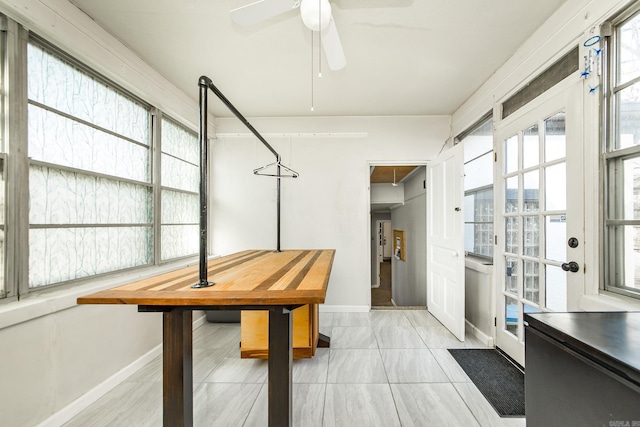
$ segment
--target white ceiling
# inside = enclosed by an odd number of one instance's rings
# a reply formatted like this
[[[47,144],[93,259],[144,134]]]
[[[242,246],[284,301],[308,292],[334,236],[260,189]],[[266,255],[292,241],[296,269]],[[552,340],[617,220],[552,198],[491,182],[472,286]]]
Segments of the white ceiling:
[[[206,75],[246,117],[326,116],[429,115],[452,114],[503,63],[511,56],[522,42],[565,1],[557,0],[331,0],[333,14],[348,62],[343,70],[330,72],[323,59],[321,80],[317,78],[318,45],[312,48],[310,31],[303,26],[297,9],[249,28],[240,27],[231,22],[228,12],[255,0],[70,0],[78,7],[113,34],[177,86],[197,100],[199,76]],[[232,116],[221,102],[211,100],[209,109],[217,116]],[[311,112],[312,79],[315,112]],[[313,57],[315,72],[310,68]]]

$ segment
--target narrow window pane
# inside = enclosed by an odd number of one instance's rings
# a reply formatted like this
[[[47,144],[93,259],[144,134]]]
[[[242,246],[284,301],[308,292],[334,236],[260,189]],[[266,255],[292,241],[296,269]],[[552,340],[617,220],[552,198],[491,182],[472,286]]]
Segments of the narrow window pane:
[[[505,251],[514,254],[519,254],[519,217],[506,217],[505,220]]]
[[[464,161],[465,163],[477,157],[486,152],[493,151],[493,120],[488,119],[460,141],[464,144]]]
[[[561,163],[545,168],[545,188],[546,210],[566,210],[566,163]]]
[[[5,221],[5,194],[6,188],[4,178],[4,159],[0,157],[0,227],[4,227]]]
[[[545,121],[545,133],[544,137],[545,161],[549,162],[550,161],[566,157],[566,132],[565,113],[561,112],[553,116]]]
[[[144,224],[152,222],[152,193],[150,187],[129,183],[37,166],[31,166],[29,182],[30,192],[30,205],[29,215],[31,224]]]
[[[511,137],[505,141],[505,173],[510,173],[518,170],[518,139],[517,135]]]
[[[4,159],[0,158],[0,298],[4,297],[6,292],[4,275],[5,273],[5,204],[5,192],[6,190],[4,178]]]
[[[478,158],[465,164],[464,169],[465,176],[464,181],[464,187],[465,191],[470,189],[484,187],[493,183],[493,153],[490,152]]]
[[[176,123],[167,119],[162,119],[161,144],[162,148],[161,163],[161,184],[163,189],[161,196],[161,260],[167,260],[196,254],[199,250],[199,229],[200,211],[199,188],[199,142],[196,134]],[[169,190],[169,188],[179,189],[191,192],[187,193]]]
[[[33,44],[28,44],[28,95],[29,99],[132,139],[140,143],[149,144],[149,115],[146,108],[134,101],[124,96],[98,80],[38,46]]]
[[[520,305],[517,300],[507,296],[505,299],[505,321],[506,331],[516,336],[517,336],[519,313],[520,312],[519,305]]]
[[[620,91],[616,95],[618,113],[616,149],[621,149],[640,144],[640,133],[637,132],[640,127],[640,116],[638,113],[640,110],[640,83],[637,83]]]
[[[518,266],[519,262],[517,258],[510,257],[506,257],[505,260],[506,269],[505,274],[505,291],[512,293],[517,296],[518,290],[518,286],[517,279],[519,271]]]
[[[534,125],[528,129],[523,132],[523,168],[527,168],[539,164],[539,138],[538,125]]]
[[[85,228],[65,228],[31,229],[29,236],[29,287],[33,288],[132,267],[150,264],[153,259],[152,227],[89,227]]]
[[[475,236],[474,232],[475,228],[475,224],[471,223],[464,223],[464,233],[465,251],[468,253],[475,253]]]
[[[470,222],[474,222],[475,216],[475,206],[476,192],[471,194],[465,195],[464,200],[464,220],[466,223]]]
[[[523,174],[523,183],[524,187],[523,196],[523,211],[528,212],[539,211],[539,170],[534,170],[534,171]]]
[[[199,192],[199,168],[192,164],[165,154],[162,154],[162,165],[161,178],[163,187],[168,187],[195,192]]]
[[[523,287],[524,285],[523,294],[524,298],[530,301],[535,303],[539,303],[539,262],[524,260],[524,266]]]
[[[567,237],[566,228],[566,215],[563,214],[559,215],[545,216],[545,258],[551,260],[565,262],[566,260]]]
[[[519,189],[518,181],[518,177],[517,176],[506,179],[506,183],[505,204],[505,213],[513,213],[518,212],[518,187]]]
[[[624,83],[640,75],[640,15],[637,15],[620,27],[619,40],[619,76],[618,84]]]
[[[546,278],[546,299],[545,306],[552,311],[567,311],[567,274],[574,274],[563,271],[560,267],[549,265],[545,265],[546,270],[545,274]]]
[[[620,255],[622,258],[623,272],[622,272],[624,283],[619,283],[620,286],[633,289],[640,290],[640,226],[630,226],[624,226],[614,227],[614,231],[622,228],[622,242],[620,242]]]
[[[196,134],[188,131],[168,120],[164,119],[162,122],[162,151],[175,157],[182,159],[195,165],[199,165],[199,145]]]
[[[618,189],[619,195],[623,197],[623,217],[617,219],[626,219],[631,220],[640,219],[640,158],[630,158],[622,161],[623,167],[623,181]]]
[[[524,255],[528,256],[537,257],[539,254],[539,216],[523,216],[524,224],[524,250],[523,248]]]
[[[84,170],[138,181],[149,182],[149,149],[80,123],[32,105],[28,108],[29,120],[29,155],[32,159]]]
[[[162,243],[161,241],[162,253],[162,259],[164,260],[191,255],[198,253],[199,249],[199,225],[163,225],[161,229]]]
[[[163,224],[183,224],[188,223],[195,224],[199,224],[200,217],[199,206],[199,195],[167,190],[162,190],[162,220]]]

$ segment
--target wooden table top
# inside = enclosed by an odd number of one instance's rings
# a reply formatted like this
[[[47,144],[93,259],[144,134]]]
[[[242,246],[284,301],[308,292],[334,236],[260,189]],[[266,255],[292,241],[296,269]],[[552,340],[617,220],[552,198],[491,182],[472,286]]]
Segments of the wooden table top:
[[[208,279],[216,284],[206,288],[192,289],[191,285],[199,281],[199,265],[192,266],[78,298],[78,304],[133,304],[149,306],[260,306],[318,304],[324,302],[335,250],[287,250],[280,252],[264,250],[248,250],[208,261]]]

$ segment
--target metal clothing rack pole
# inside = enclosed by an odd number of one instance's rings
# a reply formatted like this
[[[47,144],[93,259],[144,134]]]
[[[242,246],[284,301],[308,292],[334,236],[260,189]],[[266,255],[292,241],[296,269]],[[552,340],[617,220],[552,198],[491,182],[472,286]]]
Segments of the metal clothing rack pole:
[[[199,132],[200,154],[200,236],[199,281],[191,287],[196,288],[208,287],[215,283],[208,281],[207,274],[207,200],[208,193],[207,188],[207,166],[208,162],[207,141],[207,133],[208,94],[207,90],[210,89],[245,126],[267,147],[276,158],[277,176],[277,239],[276,252],[281,252],[280,238],[281,178],[281,156],[276,151],[249,122],[222,93],[213,83],[211,79],[205,76],[199,77],[199,107],[200,119]]]

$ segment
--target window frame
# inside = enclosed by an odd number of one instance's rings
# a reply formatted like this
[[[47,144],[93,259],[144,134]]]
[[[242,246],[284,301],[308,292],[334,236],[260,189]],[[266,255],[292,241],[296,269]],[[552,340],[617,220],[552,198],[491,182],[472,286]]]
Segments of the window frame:
[[[37,290],[86,281],[87,278],[94,278],[138,268],[156,265],[154,249],[156,244],[153,225],[155,218],[153,210],[154,203],[153,180],[154,163],[153,154],[152,114],[153,110],[151,105],[74,58],[36,34],[30,33],[27,46],[32,45],[63,61],[65,65],[76,69],[90,78],[107,87],[115,93],[141,106],[146,111],[148,131],[147,145],[128,136],[71,114],[33,100],[27,95],[25,100],[27,109],[33,106],[94,130],[120,139],[135,145],[147,148],[146,158],[148,162],[147,181],[84,169],[66,165],[28,158],[28,177],[26,184],[28,189],[32,166],[41,167],[53,171],[75,174],[79,176],[93,178],[101,178],[118,184],[129,184],[148,189],[150,199],[149,204],[150,214],[148,223],[128,223],[124,222],[114,223],[87,224],[81,223],[57,224],[32,224],[30,214],[28,219],[29,227],[28,232],[30,236],[32,230],[43,229],[87,229],[104,230],[108,228],[147,228],[150,235],[149,243],[152,247],[146,249],[152,258],[148,262],[138,265],[48,283],[32,287],[30,279],[27,285],[30,293]],[[29,127],[25,131],[25,139],[24,143],[25,151],[29,151]],[[28,65],[27,63],[25,81],[28,88]],[[28,58],[27,50],[21,50],[23,55]],[[27,126],[29,126],[29,112],[27,112]],[[26,268],[30,271],[30,262]],[[28,244],[29,252],[32,244]]]
[[[624,266],[625,256],[624,243],[625,227],[640,227],[640,219],[625,219],[620,217],[625,204],[624,187],[619,184],[624,180],[623,162],[630,159],[640,159],[640,144],[622,148],[616,148],[619,135],[619,106],[616,95],[628,87],[640,82],[640,72],[634,77],[618,84],[620,63],[620,29],[629,21],[640,16],[640,5],[635,5],[623,11],[602,26],[602,78],[603,86],[601,108],[601,128],[602,144],[601,165],[602,169],[601,178],[602,198],[604,202],[601,209],[602,219],[601,229],[603,254],[601,268],[601,290],[640,299],[640,288],[625,286],[625,271]]]
[[[493,141],[494,130],[493,121],[493,111],[489,111],[470,126],[454,138],[454,144],[464,143],[465,138],[472,135],[475,131],[488,123],[491,123],[492,135],[491,134],[492,144],[492,148],[485,152],[480,153],[476,157],[464,162],[463,167],[470,163],[475,161],[491,153],[495,153],[495,141]],[[490,255],[465,250],[466,255],[482,259],[488,261],[493,261],[493,254],[495,247],[495,232],[494,225],[495,211],[490,221],[465,221],[464,225],[470,224],[474,226],[474,233],[476,224],[492,225],[492,237],[488,245],[492,249]],[[477,195],[491,189],[493,194],[492,206],[495,198],[494,185],[494,174],[492,171],[492,183],[464,191],[464,197]],[[493,166],[495,163],[495,156],[492,161]]]

